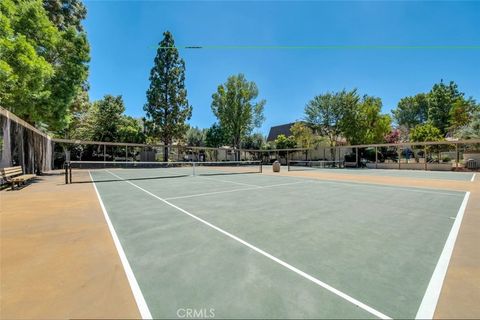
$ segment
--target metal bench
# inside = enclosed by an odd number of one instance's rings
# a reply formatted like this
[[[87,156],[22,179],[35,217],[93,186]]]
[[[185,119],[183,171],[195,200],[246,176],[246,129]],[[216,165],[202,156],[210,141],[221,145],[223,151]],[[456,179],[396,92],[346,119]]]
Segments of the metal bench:
[[[1,173],[1,176],[4,181],[11,184],[13,191],[15,188],[15,184],[18,186],[36,177],[36,175],[34,174],[24,174],[21,166],[17,166],[13,167],[8,167],[0,169]]]

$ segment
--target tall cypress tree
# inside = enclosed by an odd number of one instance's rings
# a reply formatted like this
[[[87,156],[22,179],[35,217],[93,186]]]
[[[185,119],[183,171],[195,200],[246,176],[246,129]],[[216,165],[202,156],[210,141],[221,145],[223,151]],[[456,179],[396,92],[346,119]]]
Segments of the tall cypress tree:
[[[182,138],[188,128],[186,121],[190,119],[192,112],[192,108],[189,104],[187,98],[187,92],[185,86],[185,63],[179,56],[178,50],[175,46],[172,34],[168,31],[165,31],[163,40],[159,44],[153,67],[150,74],[150,86],[147,92],[147,102],[144,107],[146,114],[146,126],[149,134],[163,142],[165,146],[164,157],[164,161],[168,161],[168,146],[172,144],[175,139]]]

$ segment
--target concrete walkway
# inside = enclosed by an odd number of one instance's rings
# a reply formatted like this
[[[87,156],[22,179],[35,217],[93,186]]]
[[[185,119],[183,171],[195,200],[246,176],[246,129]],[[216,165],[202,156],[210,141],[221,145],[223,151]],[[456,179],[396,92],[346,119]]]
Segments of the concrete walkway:
[[[139,318],[140,316],[123,268],[100,207],[92,184],[65,185],[63,176],[59,173],[40,177],[33,183],[20,190],[13,191],[7,190],[0,191],[1,253],[1,293],[0,318],[5,319],[34,318]]]

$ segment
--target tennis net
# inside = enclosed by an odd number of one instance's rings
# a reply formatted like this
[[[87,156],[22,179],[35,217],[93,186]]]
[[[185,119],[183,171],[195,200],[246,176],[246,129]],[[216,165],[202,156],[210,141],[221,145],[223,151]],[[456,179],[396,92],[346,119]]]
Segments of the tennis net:
[[[288,164],[288,171],[300,171],[311,170],[327,168],[345,168],[344,161],[326,161],[322,160],[316,161],[308,161],[304,160],[306,161],[289,161]]]
[[[226,175],[237,174],[258,173],[262,173],[262,165],[260,161],[234,161],[212,162],[137,162],[103,161],[71,161],[65,163],[65,183],[95,182],[104,182],[130,180],[141,180],[195,176]]]

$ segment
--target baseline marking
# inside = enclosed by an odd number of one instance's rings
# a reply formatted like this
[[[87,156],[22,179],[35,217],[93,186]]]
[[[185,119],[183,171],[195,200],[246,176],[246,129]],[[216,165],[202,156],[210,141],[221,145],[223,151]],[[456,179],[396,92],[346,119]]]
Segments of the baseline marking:
[[[472,176],[472,177],[470,181],[473,182],[474,182],[476,175],[476,174],[475,172]]]
[[[138,308],[141,315],[142,319],[153,319],[137,281],[129,263],[125,253],[118,237],[104,205],[95,183],[89,170],[90,179],[91,179],[101,207],[104,217],[106,221],[122,264]]]
[[[277,184],[265,186],[260,186],[248,188],[242,188],[229,190],[219,191],[204,193],[188,195],[184,196],[173,197],[163,198],[166,200],[171,200],[188,198],[204,196],[219,194],[236,192],[243,191],[254,190],[281,186],[296,185],[294,184],[308,183],[308,181],[301,181],[299,182],[289,183]]]
[[[470,192],[466,192],[462,203],[460,207],[446,242],[436,266],[429,283],[426,291],[416,315],[416,319],[432,319],[436,308],[448,267],[461,224],[467,205],[470,194]]]
[[[106,171],[127,183],[133,186],[155,198],[189,216],[215,230],[240,243],[246,246],[264,256],[288,269],[309,280],[338,296],[375,316],[382,319],[391,319],[391,318],[354,298],[345,293],[310,275],[274,256],[238,237],[189,212],[177,206],[128,180],[123,179],[110,171],[106,170]]]

